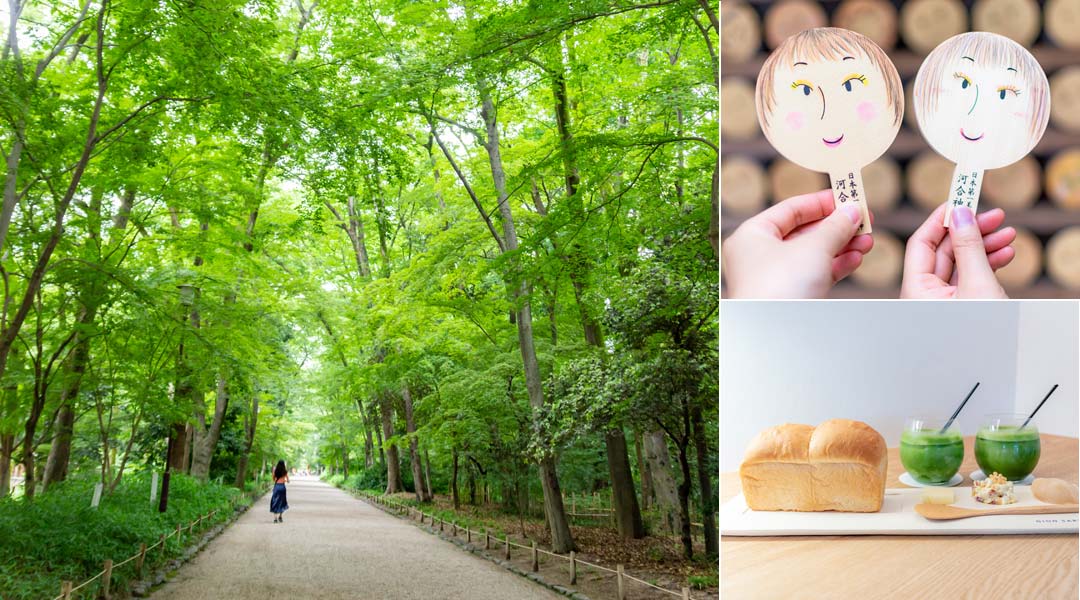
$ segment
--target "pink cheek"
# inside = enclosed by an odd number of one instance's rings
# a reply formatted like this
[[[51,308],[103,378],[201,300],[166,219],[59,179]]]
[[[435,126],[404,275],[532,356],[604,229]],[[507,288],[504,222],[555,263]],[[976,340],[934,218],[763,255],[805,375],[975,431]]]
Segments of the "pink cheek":
[[[856,108],[856,112],[859,119],[865,123],[872,121],[877,117],[878,112],[874,104],[868,101],[863,101],[858,104]]]
[[[798,131],[805,125],[805,114],[801,112],[797,112],[793,111],[788,114],[786,118],[786,122],[790,129]]]

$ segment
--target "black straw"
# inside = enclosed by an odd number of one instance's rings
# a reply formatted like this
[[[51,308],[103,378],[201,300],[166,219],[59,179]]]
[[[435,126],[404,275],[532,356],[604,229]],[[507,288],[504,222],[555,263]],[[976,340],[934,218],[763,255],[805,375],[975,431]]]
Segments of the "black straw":
[[[962,402],[955,411],[942,429],[938,433],[942,434],[950,427],[954,420],[979,386],[981,382],[977,382]]]
[[[1046,395],[1020,428],[1023,429],[1034,416],[1043,405],[1046,401],[1054,392],[1059,387],[1058,384],[1055,384]]]

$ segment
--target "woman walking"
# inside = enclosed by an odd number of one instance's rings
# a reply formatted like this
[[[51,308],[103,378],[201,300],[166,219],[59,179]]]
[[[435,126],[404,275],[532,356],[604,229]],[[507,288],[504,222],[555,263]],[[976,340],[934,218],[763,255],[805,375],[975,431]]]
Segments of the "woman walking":
[[[289,508],[286,496],[286,485],[289,481],[288,472],[284,461],[280,459],[273,471],[274,485],[270,506],[270,512],[276,515],[274,523],[283,523],[283,513]]]

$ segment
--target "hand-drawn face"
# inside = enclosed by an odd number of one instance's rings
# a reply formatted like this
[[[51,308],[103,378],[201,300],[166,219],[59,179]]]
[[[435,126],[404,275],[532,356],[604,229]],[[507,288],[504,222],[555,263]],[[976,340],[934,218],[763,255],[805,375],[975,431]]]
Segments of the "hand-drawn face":
[[[1029,153],[1043,135],[1049,116],[1049,95],[1047,79],[1041,67],[1030,53],[1014,41],[999,35],[983,32],[973,32],[956,35],[942,43],[929,54],[917,74],[913,96],[917,120],[924,137],[935,151],[952,161],[969,168],[983,170],[1003,167],[1013,163]]]
[[[756,96],[759,120],[766,137],[781,154],[796,163],[816,171],[837,173],[860,168],[877,159],[892,143],[900,126],[903,109],[903,92],[896,70],[885,54],[869,39],[857,33],[837,28],[818,28],[804,31],[789,38],[766,60],[758,79]]]

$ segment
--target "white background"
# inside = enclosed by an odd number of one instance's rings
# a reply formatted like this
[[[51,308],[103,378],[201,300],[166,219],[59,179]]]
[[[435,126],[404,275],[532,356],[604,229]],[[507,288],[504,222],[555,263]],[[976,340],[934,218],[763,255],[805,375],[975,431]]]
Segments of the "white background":
[[[1080,427],[1078,382],[1080,366],[1080,305],[1076,302],[725,302],[721,313],[721,471],[736,471],[748,442],[759,430],[785,422],[815,424],[833,417],[862,420],[881,432],[890,448],[898,445],[905,417],[915,415],[948,418],[977,380],[982,383],[955,423],[965,436],[974,434],[983,415],[995,412],[1031,412],[1054,383],[1061,385],[1033,421],[1044,432],[1077,437]]]

